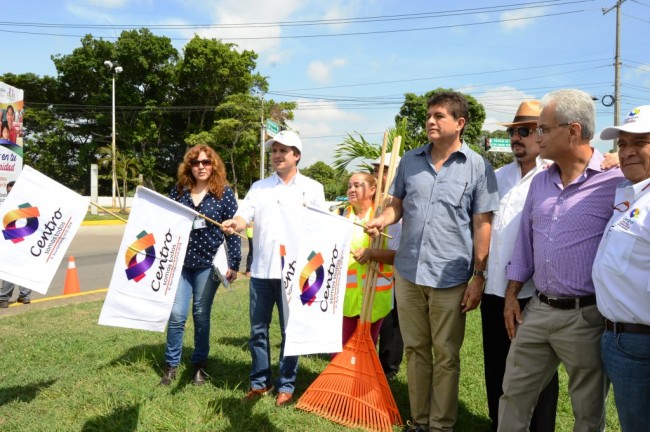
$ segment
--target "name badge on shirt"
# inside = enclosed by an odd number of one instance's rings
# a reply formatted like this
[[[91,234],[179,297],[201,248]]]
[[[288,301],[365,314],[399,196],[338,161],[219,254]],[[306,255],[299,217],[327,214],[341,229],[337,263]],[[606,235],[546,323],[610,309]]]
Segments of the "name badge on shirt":
[[[198,217],[194,219],[193,224],[193,229],[203,229],[207,227],[207,225],[205,219]]]

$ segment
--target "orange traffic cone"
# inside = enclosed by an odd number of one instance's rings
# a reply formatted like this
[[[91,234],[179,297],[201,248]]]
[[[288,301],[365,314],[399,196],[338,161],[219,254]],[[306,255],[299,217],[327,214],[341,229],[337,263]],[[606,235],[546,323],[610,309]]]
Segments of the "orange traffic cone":
[[[72,294],[80,292],[80,287],[77,269],[76,266],[74,256],[69,256],[68,267],[65,279],[64,286],[63,294],[65,295]]]

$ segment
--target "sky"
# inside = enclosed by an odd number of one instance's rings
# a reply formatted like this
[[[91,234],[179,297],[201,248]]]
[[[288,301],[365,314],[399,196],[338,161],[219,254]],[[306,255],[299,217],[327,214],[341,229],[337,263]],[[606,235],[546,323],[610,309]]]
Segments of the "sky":
[[[616,9],[602,13],[616,5],[616,0],[488,0],[423,1],[411,0],[106,0],[23,0],[4,5],[0,21],[2,43],[0,73],[29,73],[57,76],[51,56],[71,54],[85,34],[114,41],[123,29],[149,27],[154,34],[169,37],[179,52],[195,34],[237,44],[239,49],[251,49],[259,53],[257,71],[269,80],[268,98],[299,103],[291,127],[300,133],[304,146],[302,167],[320,160],[331,164],[336,146],[348,135],[361,135],[370,142],[381,143],[383,132],[392,125],[407,92],[421,94],[441,86],[470,94],[485,106],[487,115],[483,130],[504,129],[495,123],[511,121],[522,99],[539,99],[547,92],[563,88],[579,88],[597,98],[597,132],[614,123],[614,107],[602,105],[614,95],[616,31]],[[650,0],[623,0],[621,7],[620,48],[621,57],[620,120],[635,106],[650,104],[650,51],[646,37],[650,32]],[[612,142],[593,140],[594,145],[602,151],[610,150]]]

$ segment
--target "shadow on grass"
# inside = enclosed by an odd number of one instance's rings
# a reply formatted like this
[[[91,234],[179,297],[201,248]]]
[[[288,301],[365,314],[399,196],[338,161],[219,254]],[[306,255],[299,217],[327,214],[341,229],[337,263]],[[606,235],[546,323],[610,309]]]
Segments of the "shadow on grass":
[[[118,407],[110,413],[106,415],[96,417],[87,421],[83,426],[81,430],[83,432],[106,432],[110,431],[121,432],[126,432],[135,431],[138,425],[140,405],[136,403],[136,405]]]
[[[253,409],[255,402],[245,403],[241,399],[233,397],[227,397],[209,402],[208,407],[221,417],[228,418],[230,423],[230,427],[223,429],[226,432],[253,431],[268,432],[280,432],[281,430],[272,424],[267,413],[255,413]]]
[[[240,349],[245,352],[249,353],[248,343],[249,339],[246,335],[246,337],[218,337],[218,344],[229,345]]]
[[[5,388],[0,391],[0,406],[16,401],[28,403],[35,399],[41,391],[53,385],[57,380],[49,380],[47,381],[41,381],[36,383],[20,386],[16,386]]]

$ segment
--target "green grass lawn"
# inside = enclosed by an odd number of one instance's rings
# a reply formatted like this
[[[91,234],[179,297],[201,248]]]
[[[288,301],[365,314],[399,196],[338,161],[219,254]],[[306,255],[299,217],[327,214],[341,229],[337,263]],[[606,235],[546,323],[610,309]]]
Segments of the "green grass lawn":
[[[190,385],[191,368],[187,367],[192,345],[192,324],[188,323],[180,377],[169,387],[158,387],[163,364],[165,334],[100,326],[97,322],[102,302],[93,302],[34,311],[0,319],[0,431],[108,431],[115,432],[148,431],[341,431],[348,429],[309,413],[293,408],[276,408],[272,397],[265,397],[255,403],[242,403],[241,398],[247,389],[250,360],[247,343],[249,329],[247,281],[237,281],[231,291],[219,290],[212,315],[212,344],[207,371],[211,380],[201,388]],[[484,431],[489,424],[484,389],[479,312],[475,311],[469,314],[465,343],[463,348],[458,431]],[[325,356],[315,355],[301,358],[296,392],[299,396],[328,364]],[[567,393],[566,375],[562,369],[560,399],[556,431],[572,431],[572,415]],[[404,363],[397,379],[390,384],[404,421],[409,415]],[[608,402],[608,431],[620,431],[611,396]],[[279,348],[278,324],[272,324],[272,355],[276,367]]]

